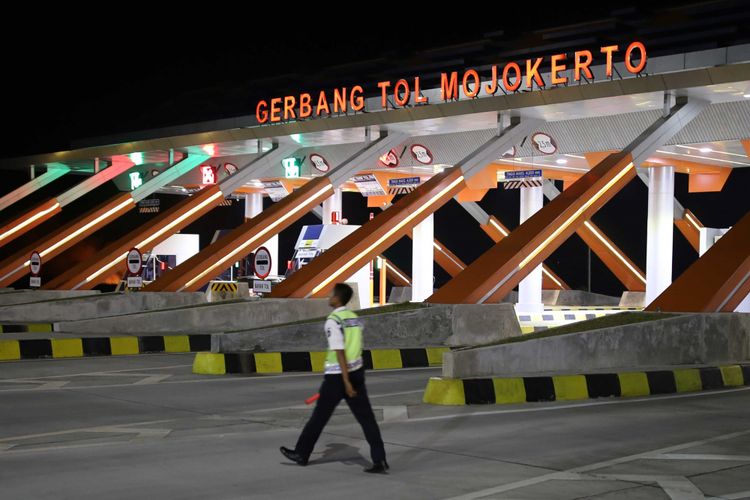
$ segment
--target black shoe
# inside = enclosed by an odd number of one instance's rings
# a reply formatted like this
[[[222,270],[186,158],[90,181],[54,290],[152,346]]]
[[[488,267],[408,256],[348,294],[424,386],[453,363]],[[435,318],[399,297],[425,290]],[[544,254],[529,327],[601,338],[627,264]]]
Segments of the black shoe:
[[[388,463],[384,460],[385,461],[374,463],[372,467],[369,468],[364,470],[364,472],[369,473],[382,473],[380,474],[386,473],[386,472],[389,468],[389,467]]]
[[[308,464],[308,459],[303,457],[295,451],[282,446],[280,449],[281,452],[285,457],[299,465],[304,466]]]

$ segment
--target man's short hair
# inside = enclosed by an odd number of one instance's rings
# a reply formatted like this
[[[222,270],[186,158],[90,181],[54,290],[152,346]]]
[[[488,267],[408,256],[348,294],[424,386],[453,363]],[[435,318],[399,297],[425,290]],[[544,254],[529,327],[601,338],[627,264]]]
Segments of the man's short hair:
[[[351,299],[353,295],[353,289],[348,285],[344,283],[337,283],[333,289],[333,295],[339,298],[342,305],[346,305]]]

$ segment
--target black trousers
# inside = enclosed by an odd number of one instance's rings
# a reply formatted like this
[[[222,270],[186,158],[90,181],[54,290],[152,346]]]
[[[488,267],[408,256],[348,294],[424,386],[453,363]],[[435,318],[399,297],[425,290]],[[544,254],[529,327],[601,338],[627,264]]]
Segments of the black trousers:
[[[384,444],[367,393],[365,383],[365,370],[362,368],[349,373],[350,381],[357,394],[353,399],[346,396],[342,375],[338,374],[325,375],[319,391],[320,396],[311,417],[305,426],[296,444],[295,451],[305,458],[309,458],[320,435],[339,402],[344,399],[363,430],[371,449],[371,457],[374,462],[380,462],[385,460]]]

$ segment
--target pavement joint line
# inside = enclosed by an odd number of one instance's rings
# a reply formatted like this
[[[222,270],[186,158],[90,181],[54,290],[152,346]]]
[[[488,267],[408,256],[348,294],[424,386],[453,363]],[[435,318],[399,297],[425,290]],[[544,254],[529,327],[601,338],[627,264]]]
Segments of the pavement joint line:
[[[708,396],[749,391],[750,386],[729,389],[715,390],[691,393],[687,393],[664,395],[656,395],[640,398],[626,398],[575,404],[571,404],[548,406],[541,406],[530,408],[517,408],[502,410],[490,410],[482,412],[477,412],[458,414],[441,415],[429,417],[419,417],[414,419],[410,419],[409,422],[428,421],[455,418],[460,416],[465,417],[482,416],[504,414],[572,409],[619,404],[641,403],[647,402]],[[522,405],[528,406],[527,402]]]
[[[662,454],[662,455],[651,457],[651,459],[662,460],[696,460],[719,461],[745,461],[750,462],[750,455],[732,455],[710,454]]]
[[[322,373],[288,373],[273,375],[262,375],[227,377],[205,377],[161,382],[160,385],[171,384],[195,383],[224,382],[244,382],[266,380],[272,380],[278,378],[321,377]],[[71,391],[89,389],[135,387],[131,384],[117,384],[86,386],[61,387],[58,389],[48,389],[51,390],[69,390]],[[423,370],[441,370],[441,367],[418,367],[414,368],[388,369],[377,370],[378,374],[393,372],[399,372]],[[46,390],[44,389],[35,388],[33,389],[0,389],[0,393],[11,392],[20,392]],[[0,382],[4,381],[0,378]]]
[[[584,473],[612,466],[667,453],[727,440],[750,434],[750,430],[745,430],[712,437],[706,439],[687,442],[658,449],[616,458],[567,469],[562,473]],[[457,496],[449,498],[444,500],[474,500],[483,497],[534,485],[543,482],[556,479],[559,472],[526,479]]]
[[[67,374],[54,375],[38,377],[33,377],[33,379],[50,378],[77,377],[78,376],[92,376],[112,374],[128,372],[136,372],[142,370],[160,370],[176,368],[182,368],[191,367],[193,364],[182,364],[180,365],[173,365],[161,367],[145,368],[138,368],[114,370],[101,371]],[[27,378],[11,379],[4,379],[0,378],[0,382],[11,380],[27,380]],[[79,360],[82,358],[68,358],[71,360]],[[23,360],[26,361],[37,361],[35,360]],[[94,358],[86,358],[89,359],[96,359]]]

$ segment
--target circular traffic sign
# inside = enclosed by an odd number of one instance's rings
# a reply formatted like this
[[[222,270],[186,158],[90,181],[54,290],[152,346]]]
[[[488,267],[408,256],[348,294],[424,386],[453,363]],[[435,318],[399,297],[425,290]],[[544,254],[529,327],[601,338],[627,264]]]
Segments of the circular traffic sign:
[[[265,279],[270,275],[272,262],[271,255],[267,248],[263,247],[259,247],[255,253],[254,258],[254,268],[256,276],[260,279]]]
[[[129,273],[135,275],[140,274],[142,266],[142,258],[141,253],[138,249],[134,248],[127,253],[126,260],[127,269]]]
[[[330,170],[330,166],[327,160],[321,155],[317,153],[314,153],[309,156],[311,162],[316,169],[321,172],[327,172]]]
[[[29,261],[29,266],[32,276],[38,276],[41,270],[41,255],[36,251],[31,253]]]

